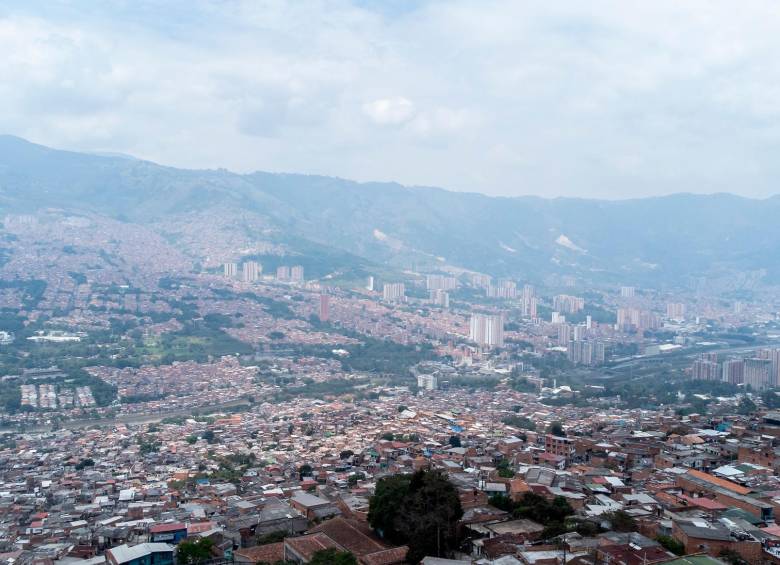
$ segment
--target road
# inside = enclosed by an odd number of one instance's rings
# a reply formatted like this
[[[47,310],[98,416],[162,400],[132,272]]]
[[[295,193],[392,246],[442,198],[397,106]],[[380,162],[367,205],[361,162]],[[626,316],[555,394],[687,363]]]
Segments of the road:
[[[216,413],[226,409],[252,405],[247,399],[238,399],[232,401],[206,406],[186,408],[162,412],[139,414],[125,414],[112,418],[73,420],[61,422],[60,428],[74,430],[100,426],[107,426],[112,427],[118,424],[134,425],[159,422],[166,418],[191,416],[195,412],[202,414]],[[25,433],[35,433],[52,431],[52,425],[37,425],[23,428]],[[0,432],[8,431],[19,432],[17,428],[2,428]]]

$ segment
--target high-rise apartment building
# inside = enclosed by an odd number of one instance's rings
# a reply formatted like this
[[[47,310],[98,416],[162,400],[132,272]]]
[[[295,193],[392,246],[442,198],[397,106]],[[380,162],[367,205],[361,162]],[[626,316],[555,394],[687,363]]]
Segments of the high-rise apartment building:
[[[633,298],[635,295],[635,287],[631,286],[622,286],[620,289],[620,296],[624,298]]]
[[[329,321],[330,317],[330,296],[326,294],[321,294],[319,304],[319,319],[321,322],[325,322]]]
[[[486,290],[486,295],[490,298],[512,299],[517,297],[517,286],[515,282],[510,280],[500,280],[494,285],[489,285]]]
[[[565,323],[558,325],[557,332],[558,330],[557,341],[559,346],[567,346],[572,339],[572,325]]]
[[[276,272],[276,279],[279,281],[286,282],[290,281],[291,277],[291,272],[289,266],[278,266]]]
[[[426,286],[427,290],[453,290],[457,288],[458,280],[454,277],[445,275],[434,274],[426,276]]]
[[[449,308],[449,293],[444,290],[436,289],[438,290],[430,290],[429,295],[430,303],[434,305],[443,307],[444,308]]]
[[[523,300],[522,307],[522,316],[525,317],[535,318],[538,316],[537,305],[537,297],[532,297]]]
[[[262,267],[259,262],[253,261],[245,261],[242,266],[242,280],[249,283],[257,281],[259,279],[262,272]]]
[[[667,312],[667,318],[674,320],[685,320],[686,311],[685,304],[681,303],[668,303],[666,308]]]
[[[776,386],[780,385],[780,349],[776,348],[772,348],[770,349],[762,349],[757,352],[757,357],[763,359],[767,359],[771,362],[770,371],[770,386]]]
[[[290,278],[291,282],[298,283],[304,283],[304,267],[300,265],[297,265],[290,268]]]
[[[374,277],[372,276],[368,276],[367,279],[366,289],[370,291],[374,291],[375,285]]]
[[[572,314],[578,312],[584,308],[584,298],[572,296],[561,294],[563,295],[558,295],[553,298],[553,309],[559,312]]]
[[[744,372],[743,381],[746,386],[750,386],[754,390],[764,390],[772,386],[771,375],[771,363],[770,359],[751,358],[744,360]]]
[[[692,368],[692,378],[696,380],[708,380],[712,381],[717,380],[721,380],[722,372],[720,365],[715,361],[705,358],[699,358],[694,361]]]
[[[385,283],[383,286],[383,300],[389,302],[401,302],[405,300],[405,287],[404,283]]]
[[[741,359],[728,359],[723,361],[722,366],[722,375],[721,380],[732,384],[742,384],[744,381],[744,360],[740,358]]]
[[[234,278],[237,276],[238,268],[237,263],[233,262],[223,263],[223,272],[224,276],[230,278]]]
[[[580,365],[596,366],[604,364],[605,359],[605,347],[603,342],[597,341],[573,340],[567,344],[567,356],[570,362]]]
[[[502,315],[472,314],[470,324],[470,339],[480,345],[488,347],[503,347],[504,341],[504,321]]]
[[[654,313],[636,308],[619,308],[617,311],[617,328],[622,331],[653,329],[660,327],[660,321]]]
[[[488,288],[491,284],[492,278],[488,275],[477,273],[472,273],[470,276],[470,281],[472,286],[483,288]]]

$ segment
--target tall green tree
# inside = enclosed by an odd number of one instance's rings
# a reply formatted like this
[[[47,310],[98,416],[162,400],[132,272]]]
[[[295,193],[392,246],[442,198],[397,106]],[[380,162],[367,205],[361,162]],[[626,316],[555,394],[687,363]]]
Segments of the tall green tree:
[[[405,498],[408,494],[411,476],[401,474],[382,478],[377,483],[374,496],[370,500],[368,518],[370,524],[380,535],[394,542],[403,543],[402,538],[395,526],[395,519],[399,512]]]
[[[369,509],[369,523],[387,538],[396,543],[406,543],[409,547],[407,561],[416,562],[428,555],[443,556],[457,547],[457,524],[463,514],[457,490],[440,471],[419,471],[410,476],[395,476],[382,479],[378,483],[375,496],[371,499]]]

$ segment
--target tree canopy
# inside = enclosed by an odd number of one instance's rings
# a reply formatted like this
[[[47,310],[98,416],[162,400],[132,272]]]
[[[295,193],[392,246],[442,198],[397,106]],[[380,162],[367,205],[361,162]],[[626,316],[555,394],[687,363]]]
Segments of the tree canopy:
[[[176,553],[178,563],[188,565],[193,565],[207,561],[211,559],[211,550],[213,546],[213,541],[207,538],[192,541],[187,540],[183,541],[178,545]]]
[[[457,546],[457,535],[456,526],[463,514],[457,490],[440,471],[419,471],[411,475],[395,475],[381,479],[377,484],[375,495],[371,498],[368,517],[370,525],[381,535],[395,543],[409,545],[409,552],[406,558],[411,562],[417,562],[427,555],[444,556]]]

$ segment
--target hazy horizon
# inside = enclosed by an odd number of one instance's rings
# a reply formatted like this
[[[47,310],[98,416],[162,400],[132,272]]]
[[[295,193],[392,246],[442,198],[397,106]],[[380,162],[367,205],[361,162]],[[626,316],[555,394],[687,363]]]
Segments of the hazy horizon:
[[[546,7],[527,2],[421,1],[397,5],[364,0],[328,3],[228,2],[109,3],[98,7],[81,2],[10,2],[0,9],[0,44],[8,55],[0,64],[0,74],[13,88],[0,89],[0,130],[43,145],[77,151],[125,153],[168,166],[326,175],[360,181],[394,182],[493,195],[624,199],[680,193],[731,193],[760,199],[774,195],[780,134],[775,98],[780,70],[773,57],[780,45],[780,24],[765,17],[772,6],[759,2],[734,11],[730,3],[571,3]]]
[[[395,184],[404,188],[426,190],[439,190],[447,192],[478,195],[490,198],[537,198],[549,200],[560,199],[577,199],[613,202],[682,196],[724,196],[742,198],[752,200],[767,200],[779,197],[780,193],[770,194],[763,196],[744,195],[726,191],[712,192],[673,192],[662,194],[635,196],[630,195],[609,197],[566,195],[514,194],[510,195],[490,194],[473,190],[458,190],[445,186],[438,186],[407,184],[401,183],[395,180],[377,180],[373,179],[359,180],[336,175],[329,175],[278,170],[264,170],[258,169],[243,171],[236,171],[224,167],[194,168],[182,167],[143,158],[127,153],[97,150],[86,151],[64,147],[55,147],[42,143],[38,143],[9,133],[0,133],[0,137],[11,137],[49,149],[100,157],[116,158],[147,162],[158,166],[186,171],[217,171],[221,170],[240,175],[249,175],[257,173],[265,173],[277,175],[297,175],[330,178],[348,182],[355,182],[359,184]]]

